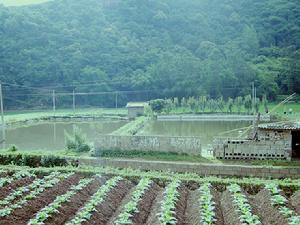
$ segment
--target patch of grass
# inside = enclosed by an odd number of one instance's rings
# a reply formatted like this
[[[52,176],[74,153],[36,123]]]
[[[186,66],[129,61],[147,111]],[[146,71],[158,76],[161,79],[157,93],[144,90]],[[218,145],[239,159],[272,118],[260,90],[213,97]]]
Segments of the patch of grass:
[[[39,4],[44,3],[49,1],[51,0],[0,0],[0,4],[2,4],[6,6],[19,6],[26,5]]]
[[[172,152],[167,152],[141,151],[133,150],[129,151],[115,150],[104,150],[100,151],[97,151],[97,157],[114,158],[140,159],[156,161],[162,160],[160,161],[179,161],[205,163],[217,163],[218,161],[219,160],[205,158],[199,155],[190,155],[182,153],[183,154]]]
[[[139,130],[143,127],[147,120],[147,117],[142,116],[140,117],[139,117],[129,123],[128,123],[121,127],[117,130],[111,133],[113,135],[133,135],[137,134]]]

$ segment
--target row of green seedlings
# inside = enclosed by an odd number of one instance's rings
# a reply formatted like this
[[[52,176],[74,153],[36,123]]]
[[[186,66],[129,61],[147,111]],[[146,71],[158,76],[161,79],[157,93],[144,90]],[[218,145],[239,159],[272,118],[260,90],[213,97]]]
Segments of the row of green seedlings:
[[[240,215],[239,219],[241,223],[241,224],[256,225],[260,225],[261,223],[258,216],[253,214],[251,211],[252,211],[252,209],[247,199],[246,195],[242,193],[242,190],[240,186],[236,184],[231,184],[228,188],[233,198],[233,203],[236,208],[236,210],[239,214]]]
[[[29,172],[26,170],[24,171],[19,171],[15,173],[11,176],[1,177],[0,180],[0,187],[3,187],[15,181],[25,177],[35,177],[35,174],[33,174]]]
[[[76,214],[74,218],[70,221],[65,224],[68,225],[79,225],[86,221],[90,220],[91,217],[94,211],[96,211],[96,207],[104,201],[108,194],[112,189],[118,185],[118,184],[123,178],[119,176],[110,179],[103,185],[102,185],[98,190],[90,199]]]
[[[36,198],[36,197],[47,189],[51,188],[62,180],[67,178],[74,174],[75,173],[64,173],[54,172],[49,175],[45,177],[43,178],[45,179],[38,179],[36,180],[31,184],[27,186],[19,188],[6,197],[4,200],[0,201],[0,205],[5,206],[4,208],[0,209],[0,217],[4,217],[10,215],[14,210],[18,208],[22,208],[22,206],[26,205],[29,200],[32,200]],[[19,197],[22,197],[14,203],[12,204],[13,201]]]
[[[125,205],[122,211],[118,216],[117,220],[115,222],[116,225],[121,225],[132,224],[132,219],[135,213],[138,213],[138,205],[145,193],[151,186],[153,182],[148,178],[142,178],[139,182],[132,194],[130,201],[126,204]]]
[[[180,194],[178,190],[181,184],[181,181],[176,179],[176,180],[171,181],[171,183],[167,185],[163,194],[163,198],[161,202],[161,206],[160,211],[158,214],[158,217],[161,225],[174,224],[178,223],[177,222],[176,215],[176,204],[179,200]]]
[[[50,217],[54,214],[60,211],[57,210],[62,206],[62,204],[70,201],[73,196],[83,189],[93,181],[93,179],[91,178],[84,178],[86,179],[81,179],[77,185],[75,185],[71,186],[70,190],[64,194],[56,197],[56,199],[51,203],[40,210],[35,216],[35,217],[30,220],[27,224],[28,225],[38,225],[42,224]]]
[[[210,183],[203,183],[198,190],[200,194],[200,200],[199,198],[200,206],[200,220],[201,224],[206,225],[214,225],[217,220],[216,221],[215,206],[216,204],[213,199],[213,196],[210,190],[212,186]]]
[[[286,206],[288,201],[285,197],[280,194],[281,191],[276,184],[272,183],[268,183],[270,184],[265,185],[265,188],[270,191],[271,195],[271,201],[272,205],[278,207],[280,213],[288,220],[289,224],[290,225],[300,225],[300,216],[296,214],[293,210],[290,209]]]

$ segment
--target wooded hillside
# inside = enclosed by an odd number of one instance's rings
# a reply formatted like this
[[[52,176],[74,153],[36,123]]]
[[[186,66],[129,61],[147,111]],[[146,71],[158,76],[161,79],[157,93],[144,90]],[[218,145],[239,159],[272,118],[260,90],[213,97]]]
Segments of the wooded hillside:
[[[160,97],[175,97],[207,95],[214,97],[222,95],[226,98],[249,94],[251,89],[251,82],[255,81],[259,96],[266,94],[273,100],[277,94],[300,93],[300,7],[299,0],[243,0],[239,1],[225,0],[81,0],[56,0],[44,4],[19,7],[8,7],[0,6],[0,80],[4,82],[40,87],[72,85],[98,82],[103,85],[85,86],[76,87],[77,91],[149,90],[158,90]],[[66,87],[58,90],[72,91],[74,87]],[[18,96],[21,100],[26,101],[26,96]]]

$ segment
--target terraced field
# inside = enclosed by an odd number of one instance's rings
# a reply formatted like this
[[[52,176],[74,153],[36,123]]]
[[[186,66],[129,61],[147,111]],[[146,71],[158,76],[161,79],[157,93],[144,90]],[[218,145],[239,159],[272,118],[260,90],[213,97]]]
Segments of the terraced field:
[[[29,224],[33,225],[42,224],[53,224],[57,225],[64,224],[72,225],[82,224],[86,225],[90,224],[109,225],[136,224],[157,225],[161,224],[198,225],[207,224],[226,225],[249,224],[253,225],[260,224],[285,225],[290,224],[300,225],[300,194],[299,185],[291,187],[287,186],[280,187],[278,182],[265,182],[265,185],[253,185],[230,182],[218,183],[205,181],[201,182],[190,181],[177,178],[172,178],[165,180],[153,177],[112,175],[105,173],[96,174],[67,171],[58,171],[40,172],[23,170],[19,171],[12,171],[0,170],[0,224],[7,225]]]

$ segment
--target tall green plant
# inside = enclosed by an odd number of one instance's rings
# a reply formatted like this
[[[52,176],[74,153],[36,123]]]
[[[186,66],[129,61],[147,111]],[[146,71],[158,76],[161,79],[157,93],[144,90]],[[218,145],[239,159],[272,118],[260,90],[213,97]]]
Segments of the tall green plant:
[[[73,133],[74,134],[69,134],[66,130],[65,133],[65,145],[67,150],[77,152],[88,152],[92,150],[93,148],[92,144],[87,142],[87,140],[86,136],[78,126],[74,126]]]

